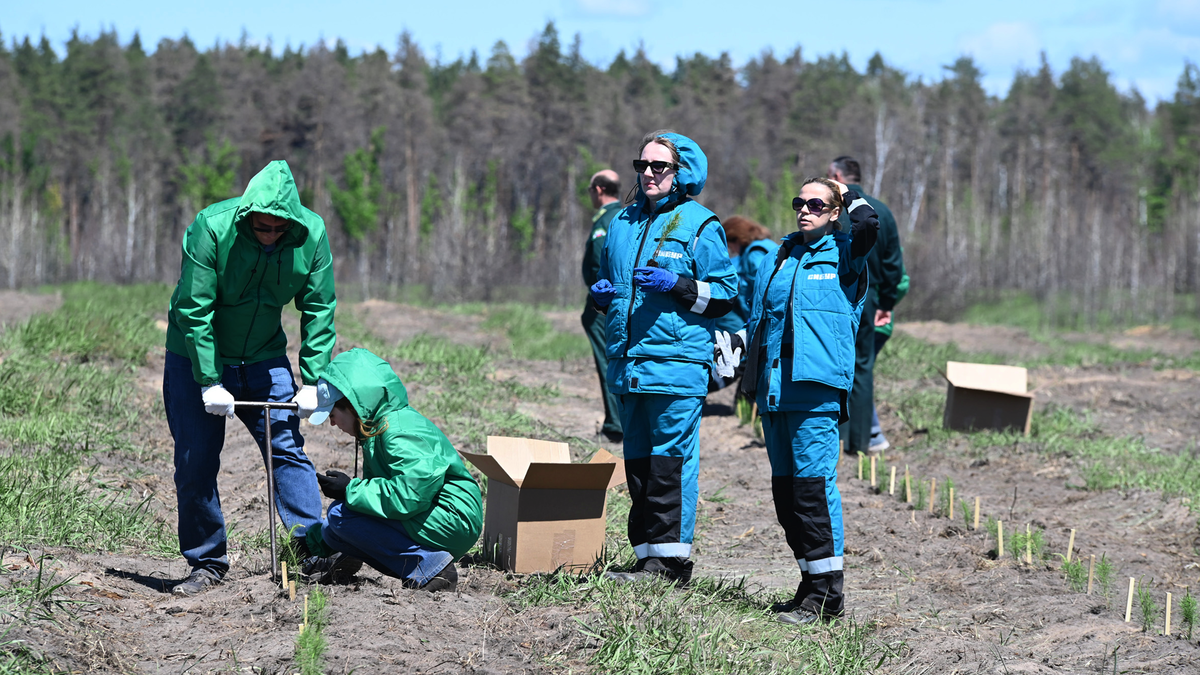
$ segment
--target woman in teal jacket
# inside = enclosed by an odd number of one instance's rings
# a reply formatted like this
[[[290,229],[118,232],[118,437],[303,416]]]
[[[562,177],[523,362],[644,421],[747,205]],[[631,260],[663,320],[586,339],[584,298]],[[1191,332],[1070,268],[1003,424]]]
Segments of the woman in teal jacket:
[[[797,213],[797,231],[784,238],[777,255],[764,259],[756,273],[755,290],[748,330],[750,340],[741,388],[744,394],[755,396],[772,470],[772,491],[778,518],[801,571],[801,581],[792,601],[775,606],[782,622],[803,624],[843,614],[843,529],[840,497],[835,480],[839,450],[838,421],[847,419],[847,402],[855,368],[855,338],[868,284],[866,257],[875,242],[879,222],[872,207],[856,193],[829,179],[815,177],[806,181],[792,204]],[[742,344],[738,336],[719,336],[718,370],[731,370]],[[850,212],[852,228],[848,235],[836,229],[838,216],[844,208]]]
[[[750,316],[750,304],[754,298],[753,284],[756,271],[764,257],[773,257],[779,245],[766,227],[746,217],[735,215],[723,223],[730,259],[738,275],[738,293],[736,305],[732,311],[717,320],[717,330],[735,333],[743,330]],[[736,372],[733,378],[721,378],[714,369],[709,387],[711,392],[721,389],[736,380],[741,371]]]
[[[600,280],[590,288],[594,304],[606,317],[609,388],[622,397],[625,465],[632,503],[627,532],[639,562],[634,573],[612,575],[623,582],[654,573],[685,584],[691,577],[692,563],[690,559],[698,494],[698,431],[712,358],[715,319],[732,310],[737,293],[737,276],[728,256],[724,232],[716,215],[692,199],[702,191],[707,175],[707,159],[695,141],[673,132],[659,131],[644,136],[634,168],[638,175],[633,202],[612,219],[601,259]]]
[[[322,374],[318,386],[319,410],[330,411],[330,423],[363,443],[363,477],[353,478],[335,470],[317,478],[325,495],[334,500],[324,521],[308,529],[305,542],[318,568],[302,570],[313,579],[325,582],[341,580],[357,571],[360,559],[384,574],[402,579],[406,586],[428,590],[454,590],[458,577],[453,563],[476,543],[483,525],[481,492],[448,439],[432,422],[409,406],[405,387],[386,361],[364,349],[353,349],[336,356]]]

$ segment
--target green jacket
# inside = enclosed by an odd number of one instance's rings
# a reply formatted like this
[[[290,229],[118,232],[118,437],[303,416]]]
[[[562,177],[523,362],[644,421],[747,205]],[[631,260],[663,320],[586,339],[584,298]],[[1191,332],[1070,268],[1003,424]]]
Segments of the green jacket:
[[[251,179],[242,197],[223,201],[203,209],[183,235],[181,273],[168,310],[167,350],[191,359],[195,381],[206,386],[219,382],[223,365],[259,362],[286,354],[287,339],[281,324],[282,307],[292,301],[301,313],[300,367],[303,384],[314,384],[329,360],[335,340],[334,314],[336,302],[331,254],[322,218],[302,205],[287,162],[273,161]],[[264,213],[287,219],[294,226],[281,236],[271,253],[265,252],[251,229],[251,212]]]
[[[446,436],[429,420],[409,406],[406,388],[387,362],[365,349],[352,349],[335,357],[320,377],[340,391],[347,398],[363,421],[383,430],[380,434],[363,440],[363,476],[349,481],[345,505],[356,512],[400,522],[413,540],[433,549],[447,551],[457,558],[466,553],[478,540],[482,527],[482,500],[479,486],[466,469],[461,458]],[[324,545],[320,525],[308,528],[307,543],[314,554],[328,555],[333,551]]]
[[[585,285],[589,288],[599,280],[600,258],[605,244],[608,227],[616,213],[620,211],[621,205],[619,200],[602,206],[593,216],[593,223],[586,246],[582,262],[582,274]]]
[[[897,287],[895,302],[898,304],[905,296],[909,290],[910,278],[901,259],[901,280]],[[878,326],[875,328],[876,332],[889,336],[893,334],[895,322],[895,317],[893,314],[893,320],[884,326]]]

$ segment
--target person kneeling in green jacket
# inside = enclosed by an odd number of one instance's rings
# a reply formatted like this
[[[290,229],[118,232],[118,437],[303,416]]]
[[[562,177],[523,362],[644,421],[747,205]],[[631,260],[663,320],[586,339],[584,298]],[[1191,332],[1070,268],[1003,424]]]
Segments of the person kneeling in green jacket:
[[[333,501],[324,520],[308,529],[304,540],[311,556],[301,568],[308,580],[319,583],[343,582],[365,563],[384,574],[402,579],[406,587],[435,591],[456,589],[458,576],[454,563],[476,543],[482,530],[482,501],[480,489],[447,437],[431,421],[409,406],[405,387],[388,362],[364,349],[353,349],[336,356],[318,379],[318,411],[328,411],[330,423],[363,443],[363,476],[356,479],[333,469],[318,477],[322,492]]]

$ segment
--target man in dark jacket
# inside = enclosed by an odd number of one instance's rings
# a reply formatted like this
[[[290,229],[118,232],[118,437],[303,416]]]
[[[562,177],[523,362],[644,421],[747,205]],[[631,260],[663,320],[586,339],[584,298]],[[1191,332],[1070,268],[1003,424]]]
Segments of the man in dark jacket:
[[[855,375],[849,399],[849,419],[842,433],[845,451],[851,454],[869,452],[871,425],[874,407],[873,394],[873,370],[875,359],[874,338],[876,326],[889,325],[893,308],[897,301],[898,289],[904,274],[904,268],[897,226],[893,214],[883,202],[866,194],[861,185],[861,169],[858,161],[848,156],[840,156],[832,161],[827,172],[827,177],[845,184],[851,189],[863,195],[877,213],[879,222],[878,237],[867,261],[870,284],[857,334]]]
[[[331,254],[322,218],[302,205],[290,170],[285,161],[273,161],[250,180],[243,195],[204,208],[183,235],[181,274],[169,306],[163,391],[166,416],[173,437],[180,549],[193,572],[172,590],[177,595],[194,595],[220,581],[229,569],[225,526],[216,484],[227,419],[239,418],[258,443],[264,459],[274,466],[277,508],[282,522],[300,536],[321,518],[321,501],[314,468],[304,451],[298,420],[311,416],[317,406],[316,386],[320,372],[329,364],[335,340],[334,313],[336,304]],[[288,341],[280,320],[283,306],[293,302],[300,315],[301,337],[299,359],[303,388],[297,389],[286,350]],[[262,410],[234,407],[234,401],[296,401],[299,411],[273,409],[271,427],[274,438],[267,448]]]
[[[592,225],[582,261],[582,274],[585,286],[590,287],[599,280],[600,260],[610,222],[620,209],[619,194],[619,175],[613,170],[602,170],[594,175],[591,179],[588,191],[593,207],[597,209],[592,218]],[[620,415],[619,400],[609,389],[607,381],[608,361],[606,351],[605,318],[595,308],[589,297],[581,320],[590,343],[599,379],[605,410],[605,415],[601,433],[612,442],[619,442],[624,438]]]

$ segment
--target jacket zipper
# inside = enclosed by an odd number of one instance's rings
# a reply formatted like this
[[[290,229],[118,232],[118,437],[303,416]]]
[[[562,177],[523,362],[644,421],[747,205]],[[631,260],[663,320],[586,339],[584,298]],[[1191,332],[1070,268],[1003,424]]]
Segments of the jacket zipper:
[[[637,287],[631,275],[630,283],[631,289],[626,321],[627,338],[623,354],[623,358],[628,357],[628,353],[632,339],[632,312],[637,290]],[[634,267],[637,267],[652,225],[654,218],[657,214],[650,214],[647,218],[645,232],[644,230],[634,262]]]
[[[241,356],[243,363],[246,357],[246,351],[248,347],[249,340],[252,334],[253,328],[256,321],[258,312],[261,306],[261,287],[269,268],[269,255],[263,275],[259,277],[259,282],[256,288],[256,302],[255,309],[248,326]]]

